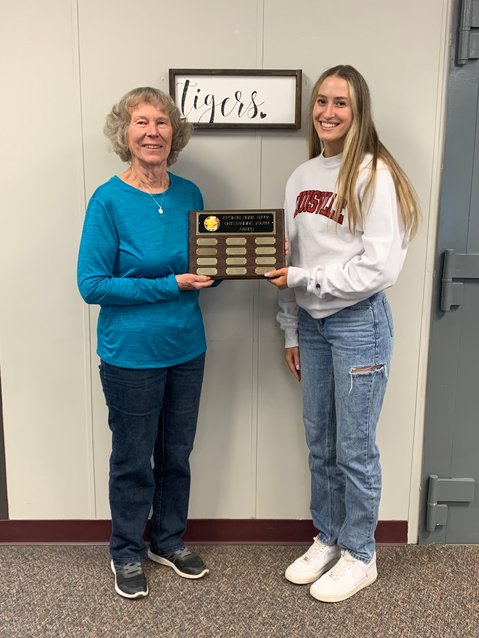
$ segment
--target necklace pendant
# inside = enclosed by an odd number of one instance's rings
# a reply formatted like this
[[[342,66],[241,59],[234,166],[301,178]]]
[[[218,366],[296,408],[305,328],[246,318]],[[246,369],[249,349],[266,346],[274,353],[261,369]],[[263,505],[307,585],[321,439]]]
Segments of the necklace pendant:
[[[158,213],[161,214],[163,214],[164,210],[163,212],[163,209],[161,205],[158,209]]]

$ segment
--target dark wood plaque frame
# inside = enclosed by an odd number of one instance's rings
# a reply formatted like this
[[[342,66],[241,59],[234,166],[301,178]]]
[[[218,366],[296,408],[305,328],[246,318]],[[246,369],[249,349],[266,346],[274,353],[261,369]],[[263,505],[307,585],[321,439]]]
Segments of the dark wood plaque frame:
[[[204,274],[216,279],[263,279],[266,272],[286,266],[284,234],[284,209],[251,209],[249,210],[223,210],[189,211],[189,255],[188,272],[196,274]]]

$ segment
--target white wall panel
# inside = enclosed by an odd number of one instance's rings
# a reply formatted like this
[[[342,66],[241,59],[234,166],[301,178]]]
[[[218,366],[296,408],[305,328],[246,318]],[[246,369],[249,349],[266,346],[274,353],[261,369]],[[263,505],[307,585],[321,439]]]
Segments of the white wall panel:
[[[86,195],[125,166],[108,149],[102,130],[105,114],[127,90],[147,83],[168,90],[168,68],[299,68],[303,70],[303,128],[299,131],[201,131],[195,135],[172,170],[199,183],[207,208],[282,207],[285,181],[293,169],[307,158],[306,117],[311,87],[322,70],[336,63],[352,63],[362,71],[371,86],[376,123],[382,138],[412,178],[423,203],[424,221],[399,282],[390,292],[397,333],[391,380],[378,434],[384,469],[384,490],[380,518],[405,520],[417,485],[411,482],[411,466],[421,420],[416,407],[421,404],[425,362],[421,331],[426,323],[429,293],[427,242],[435,228],[440,151],[446,0],[405,0],[398,2],[341,0],[334,5],[313,1],[246,0],[238,8],[221,0],[177,4],[150,0],[75,0],[3,1],[0,46],[4,91],[14,99],[2,102],[3,121],[2,190],[0,358],[2,373],[9,505],[11,518],[108,518],[107,484],[110,437],[97,368],[95,328],[98,309],[87,311],[75,288],[75,264]],[[298,518],[308,517],[309,479],[301,415],[299,387],[283,365],[283,339],[275,321],[275,291],[265,282],[228,282],[201,294],[208,340],[207,368],[197,441],[192,459],[193,479],[191,517]]]
[[[252,453],[255,433],[252,424],[252,412],[255,408],[252,401],[255,379],[252,373],[252,341],[240,338],[221,341],[214,340],[209,343],[207,356],[208,368],[202,396],[198,434],[192,459],[192,488],[190,516],[194,518],[249,518],[253,509],[255,470],[255,459]]]
[[[32,0],[20,3],[7,1],[2,3],[0,50],[2,81],[1,119],[2,123],[2,215],[0,239],[1,306],[0,319],[1,360],[9,513],[11,518],[62,518],[94,516],[88,391],[85,378],[86,325],[83,305],[76,290],[76,254],[82,220],[83,194],[77,48],[76,8],[74,3],[57,0],[47,0],[40,5]]]
[[[364,74],[371,89],[375,119],[380,137],[401,163],[415,185],[423,205],[424,223],[418,236],[411,246],[406,264],[397,285],[389,291],[396,327],[395,351],[389,386],[378,430],[378,441],[381,448],[384,484],[379,518],[404,520],[408,518],[410,490],[419,488],[411,485],[411,462],[416,423],[417,390],[422,372],[419,366],[420,336],[423,319],[423,300],[428,288],[424,279],[428,226],[435,223],[436,211],[430,208],[431,194],[438,185],[433,181],[437,135],[441,114],[438,94],[442,80],[439,70],[444,53],[443,5],[432,1],[407,4],[374,0],[358,3],[344,1],[335,4],[333,16],[324,3],[298,0],[293,14],[287,1],[265,0],[264,66],[297,66],[303,69],[303,113],[307,113],[307,107],[312,87],[323,70],[337,64],[353,64]],[[258,491],[260,495],[258,515],[270,517],[273,511],[282,509],[282,490],[291,478],[281,478],[279,467],[275,468],[281,487],[277,493],[269,488],[269,464],[262,465],[262,453],[267,454],[268,442],[274,440],[280,454],[286,454],[292,443],[290,432],[282,438],[275,437],[279,426],[273,417],[259,421],[258,444],[259,456]],[[288,406],[295,403],[297,391],[293,384],[284,384],[284,372],[268,365],[270,385],[282,388],[281,402]],[[270,193],[273,174],[263,162],[264,188]],[[259,410],[268,399],[266,388],[259,387]],[[262,144],[265,152],[280,142],[275,139],[265,139]],[[291,421],[291,410],[278,410],[278,418]],[[301,487],[309,492],[309,483],[304,482]],[[262,331],[261,342],[264,348],[266,336]],[[262,316],[261,321],[267,326],[269,321]],[[304,120],[303,133],[305,137],[307,124]]]
[[[243,4],[240,12],[232,12],[224,2],[187,3],[188,20],[184,20],[185,6],[181,12],[171,3],[156,3],[146,0],[136,3],[132,17],[132,4],[112,1],[100,3],[80,0],[80,38],[82,95],[87,193],[91,193],[97,185],[124,167],[113,155],[105,153],[105,142],[101,131],[106,113],[125,92],[136,86],[153,84],[168,92],[168,69],[175,67],[257,67],[257,3],[250,0]],[[253,508],[254,474],[252,450],[255,435],[251,417],[256,389],[251,373],[254,354],[253,344],[255,284],[248,282],[230,282],[203,294],[202,303],[209,346],[198,439],[192,459],[194,475],[191,516],[249,517]],[[260,140],[253,130],[236,134],[226,131],[195,135],[171,170],[195,181],[201,187],[207,208],[259,207],[260,193]],[[106,482],[110,436],[105,425],[106,414],[96,367],[97,360],[92,343],[92,371],[97,517],[108,517]],[[114,36],[108,36],[109,46],[105,52],[105,26],[114,12]],[[132,21],[144,30],[147,38],[132,34]],[[91,327],[95,331],[97,312],[92,312]],[[124,45],[134,37],[134,49]]]
[[[257,0],[247,0],[242,2],[240,11],[232,10],[230,5],[220,0],[208,0],[200,3],[189,0],[180,6],[167,1],[138,0],[133,3],[122,0],[78,0],[79,9],[81,72],[87,193],[122,168],[114,155],[105,153],[106,143],[101,131],[105,117],[111,107],[125,93],[136,86],[155,85],[168,93],[168,68],[248,68],[257,66]],[[222,164],[215,145],[210,143],[208,152],[195,157],[198,163],[211,171],[211,177],[220,184],[223,177],[233,177],[235,163],[230,155]],[[247,184],[242,175],[237,174],[238,183]],[[252,160],[250,152],[245,155],[245,161]],[[235,151],[234,141],[230,151]],[[188,146],[184,153],[190,155]]]

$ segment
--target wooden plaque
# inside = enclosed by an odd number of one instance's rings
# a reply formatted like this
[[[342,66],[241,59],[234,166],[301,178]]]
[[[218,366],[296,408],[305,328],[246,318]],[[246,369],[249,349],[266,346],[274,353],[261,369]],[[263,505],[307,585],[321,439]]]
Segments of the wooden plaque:
[[[261,210],[189,211],[189,261],[188,272],[201,275],[208,275],[215,279],[263,279],[265,273],[285,266],[284,223],[284,209],[265,209]]]

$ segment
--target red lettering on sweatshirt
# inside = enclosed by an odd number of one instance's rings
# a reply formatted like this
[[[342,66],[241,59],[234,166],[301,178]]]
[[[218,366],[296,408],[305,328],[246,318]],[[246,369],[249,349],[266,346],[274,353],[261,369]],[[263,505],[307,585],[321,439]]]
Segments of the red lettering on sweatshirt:
[[[337,198],[337,194],[332,192],[327,192],[312,190],[307,191],[303,191],[297,196],[296,205],[296,209],[293,218],[295,218],[298,214],[303,213],[319,214],[327,217],[333,219],[335,215],[335,210],[332,208]],[[341,213],[334,221],[342,225],[345,216]]]

